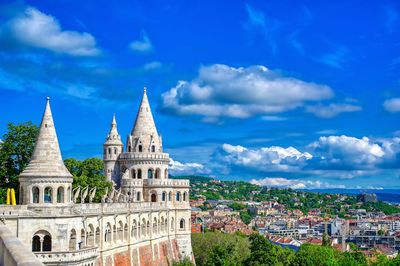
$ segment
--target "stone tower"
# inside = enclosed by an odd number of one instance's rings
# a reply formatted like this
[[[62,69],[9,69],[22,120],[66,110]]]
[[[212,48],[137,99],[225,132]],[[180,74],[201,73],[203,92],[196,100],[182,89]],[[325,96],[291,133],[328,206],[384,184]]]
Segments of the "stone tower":
[[[19,177],[20,187],[20,204],[47,206],[51,206],[57,204],[67,205],[72,204],[71,199],[71,189],[73,177],[64,164],[62,159],[51,111],[48,97],[40,128],[39,133],[31,159],[28,165]]]
[[[118,157],[123,151],[123,144],[121,141],[121,137],[118,133],[117,129],[117,125],[115,117],[115,113],[112,120],[111,128],[106,141],[103,145],[103,160],[105,164],[104,172],[104,176],[106,176],[108,181],[112,182],[119,185],[119,179],[120,173],[119,166],[117,162]]]

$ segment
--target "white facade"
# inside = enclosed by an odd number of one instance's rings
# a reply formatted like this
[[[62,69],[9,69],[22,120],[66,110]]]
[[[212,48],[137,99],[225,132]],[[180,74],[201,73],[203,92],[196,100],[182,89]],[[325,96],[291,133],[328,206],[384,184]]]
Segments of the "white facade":
[[[20,205],[15,206],[5,205],[0,206],[0,216],[8,228],[24,243],[29,246],[37,257],[43,262],[48,265],[167,265],[167,257],[170,262],[183,255],[193,258],[191,246],[190,231],[189,181],[168,179],[168,171],[169,155],[162,152],[162,141],[156,130],[145,90],[133,130],[127,139],[126,152],[117,131],[117,125],[114,116],[111,125],[111,129],[103,146],[105,167],[104,174],[108,180],[114,182],[116,191],[111,191],[103,203],[75,204],[72,200],[72,176],[65,167],[62,160],[48,99],[32,159],[20,178]]]

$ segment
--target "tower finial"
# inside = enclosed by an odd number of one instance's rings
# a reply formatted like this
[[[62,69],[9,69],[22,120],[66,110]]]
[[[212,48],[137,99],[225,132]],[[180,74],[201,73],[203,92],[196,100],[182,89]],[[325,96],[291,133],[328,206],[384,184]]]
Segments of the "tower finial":
[[[50,97],[45,98],[47,99],[48,102],[50,99]]]
[[[146,93],[147,89],[148,88],[144,87],[144,93]]]

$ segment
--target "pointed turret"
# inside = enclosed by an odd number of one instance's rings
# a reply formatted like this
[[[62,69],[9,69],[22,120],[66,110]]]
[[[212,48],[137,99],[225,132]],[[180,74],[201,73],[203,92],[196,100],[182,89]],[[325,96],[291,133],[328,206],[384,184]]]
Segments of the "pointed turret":
[[[123,143],[121,142],[121,138],[117,130],[117,125],[115,117],[115,114],[113,114],[113,120],[112,118],[111,128],[106,141],[103,145],[103,159],[105,163],[105,167],[103,172],[104,176],[106,176],[108,181],[113,181],[114,183],[118,183],[119,169],[117,162],[118,157],[123,151]]]
[[[45,176],[58,177],[72,177],[71,172],[70,174],[63,162],[59,146],[55,128],[49,102],[49,97],[47,97],[47,102],[40,128],[39,133],[31,159],[28,165],[19,177],[41,177]]]
[[[113,120],[112,118],[111,128],[109,134],[107,135],[107,139],[105,143],[103,144],[119,145],[123,145],[121,141],[121,138],[119,134],[117,129],[117,125],[115,117],[115,114],[113,114]]]
[[[127,152],[162,152],[162,146],[161,137],[158,135],[147,96],[146,88],[144,88],[143,96],[139,107],[134,126],[131,133],[127,139]]]
[[[146,90],[146,86],[144,89],[143,95],[138,112],[137,114],[135,123],[131,133],[132,136],[134,136],[149,135],[158,136],[157,130],[154,121],[149,103],[147,96]]]

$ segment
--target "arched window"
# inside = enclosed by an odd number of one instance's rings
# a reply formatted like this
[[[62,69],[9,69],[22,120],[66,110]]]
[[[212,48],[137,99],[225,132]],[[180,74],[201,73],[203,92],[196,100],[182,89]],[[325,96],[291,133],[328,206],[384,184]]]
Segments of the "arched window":
[[[186,220],[182,219],[180,221],[180,229],[185,229],[185,221]]]
[[[135,179],[136,179],[136,173],[135,169],[132,169],[131,174],[132,178]]]
[[[96,229],[96,233],[95,240],[96,246],[99,246],[100,242],[100,229],[98,226]]]
[[[57,191],[57,203],[64,203],[64,189],[63,187],[59,187]]]
[[[117,150],[118,149],[114,148],[114,154],[117,154]]]
[[[44,198],[44,202],[47,203],[51,203],[52,201],[52,188],[50,187],[46,187],[45,189]]]
[[[36,236],[33,236],[32,241],[32,252],[39,252],[41,251],[41,247],[40,238],[38,235],[34,235]]]
[[[122,221],[119,222],[118,231],[118,240],[122,241],[124,240],[123,237],[123,231],[124,229]]]
[[[139,152],[142,152],[142,145],[139,145],[138,148]]]
[[[155,179],[159,179],[160,177],[160,169],[156,169],[155,175]]]
[[[180,192],[177,192],[176,197],[176,201],[180,201]]]
[[[153,177],[153,170],[152,169],[148,169],[148,179],[152,179]]]
[[[151,202],[157,202],[157,197],[156,193],[152,193],[151,196]]]
[[[138,179],[142,179],[142,170],[140,169],[138,169],[138,173],[137,177]]]
[[[112,236],[113,234],[113,238],[114,244],[116,242],[117,238],[117,229],[115,223],[113,226],[113,231]]]
[[[185,191],[183,194],[183,201],[186,201],[187,195],[187,193]]]
[[[33,187],[32,190],[32,203],[39,203],[39,188],[37,187]]]
[[[140,198],[140,192],[137,192],[137,201],[138,201],[142,200]]]
[[[166,192],[163,192],[162,195],[162,201],[166,201]]]
[[[109,223],[108,222],[106,227],[104,241],[107,242],[111,242],[111,224]]]
[[[137,237],[137,224],[136,220],[133,220],[132,227],[131,237],[136,239]]]
[[[131,146],[128,146],[128,152],[131,152]]]
[[[45,235],[43,239],[43,251],[51,251],[52,243],[51,236],[49,235]]]
[[[111,148],[108,148],[108,153],[111,154],[112,153]]]
[[[85,247],[86,245],[86,234],[84,229],[81,229],[81,247]]]
[[[70,233],[69,244],[69,250],[72,251],[76,250],[76,233],[75,229],[72,229]]]
[[[152,145],[151,150],[153,152],[155,152],[155,147],[156,146]]]
[[[172,201],[172,192],[169,192],[169,199],[167,200]]]
[[[125,224],[124,229],[124,240],[127,241],[128,239],[128,226],[129,225]]]

